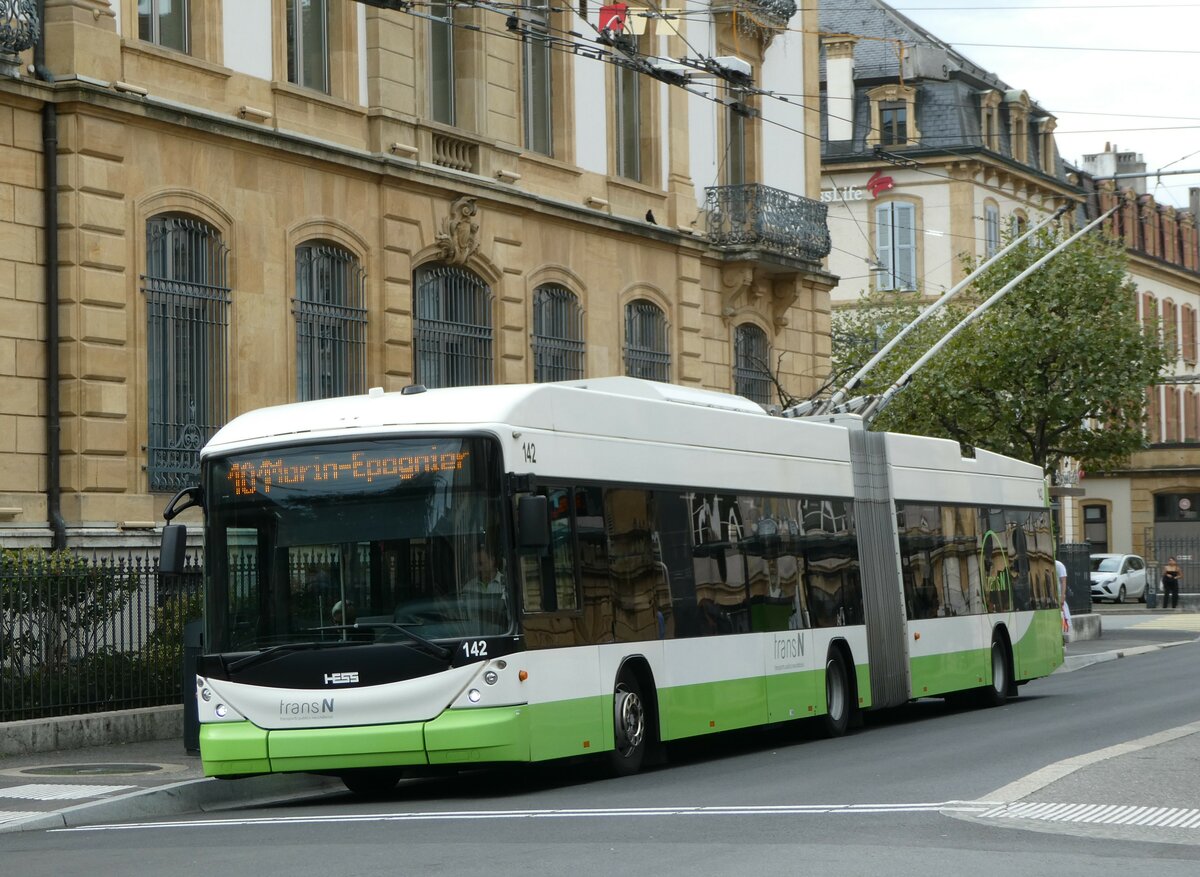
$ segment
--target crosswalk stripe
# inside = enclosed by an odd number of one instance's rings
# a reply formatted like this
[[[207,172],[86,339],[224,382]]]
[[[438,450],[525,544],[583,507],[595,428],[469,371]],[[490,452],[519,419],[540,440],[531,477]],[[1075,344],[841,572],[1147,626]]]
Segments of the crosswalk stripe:
[[[1200,826],[1200,809],[1127,805],[1107,805],[1045,804],[1022,802],[1023,803],[993,807],[977,816],[982,819],[992,818],[1014,820],[1046,821],[1100,825],[1144,826],[1158,828],[1195,828]]]
[[[100,797],[135,787],[130,785],[57,784],[47,783],[33,783],[0,789],[0,798],[8,798],[49,801],[56,800],[70,800]]]

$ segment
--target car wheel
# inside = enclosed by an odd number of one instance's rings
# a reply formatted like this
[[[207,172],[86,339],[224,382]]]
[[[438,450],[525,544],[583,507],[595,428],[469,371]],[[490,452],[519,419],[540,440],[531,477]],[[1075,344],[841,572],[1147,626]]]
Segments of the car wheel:
[[[1122,584],[1119,588],[1118,593],[1116,597],[1114,602],[1121,604],[1125,603],[1126,595],[1126,587]]]

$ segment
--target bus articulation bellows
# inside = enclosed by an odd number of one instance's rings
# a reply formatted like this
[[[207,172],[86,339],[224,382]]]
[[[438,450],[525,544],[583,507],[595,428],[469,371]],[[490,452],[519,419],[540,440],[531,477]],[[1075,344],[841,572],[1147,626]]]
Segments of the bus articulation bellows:
[[[995,705],[1062,663],[1062,640],[1044,478],[1037,467],[980,450],[966,458],[953,441],[867,431],[855,415],[800,420],[773,417],[741,397],[625,378],[382,393],[267,408],[240,416],[218,432],[201,453],[201,484],[176,496],[166,515],[198,503],[204,509],[204,648],[195,682],[205,774],[231,776],[300,771],[339,775],[356,791],[386,787],[409,767],[540,761],[596,753],[627,774],[669,740],[812,717],[831,735],[844,733],[856,712],[901,704],[913,698],[970,694]],[[164,570],[177,566],[184,544],[182,524],[164,530]]]

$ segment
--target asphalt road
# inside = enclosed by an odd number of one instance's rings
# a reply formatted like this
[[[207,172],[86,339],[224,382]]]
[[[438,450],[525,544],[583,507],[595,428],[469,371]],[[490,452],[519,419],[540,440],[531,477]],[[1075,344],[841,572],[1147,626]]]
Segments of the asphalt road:
[[[922,701],[870,719],[867,728],[839,740],[823,740],[792,729],[730,735],[674,750],[671,764],[631,778],[610,781],[577,766],[481,772],[446,778],[404,781],[390,796],[367,802],[335,791],[271,806],[115,825],[0,835],[0,871],[7,875],[119,874],[191,875],[469,874],[582,875],[653,871],[656,875],[799,874],[827,868],[839,874],[1006,875],[1200,874],[1200,644],[1192,643],[1061,674],[1024,686],[1020,699],[995,710],[951,709],[939,701]],[[1135,825],[1123,812],[1156,814],[1159,807],[1172,808],[1162,825]],[[1198,828],[1168,826],[1165,821],[1187,821],[1194,810]],[[1096,812],[1117,814],[1115,821],[1090,818]]]

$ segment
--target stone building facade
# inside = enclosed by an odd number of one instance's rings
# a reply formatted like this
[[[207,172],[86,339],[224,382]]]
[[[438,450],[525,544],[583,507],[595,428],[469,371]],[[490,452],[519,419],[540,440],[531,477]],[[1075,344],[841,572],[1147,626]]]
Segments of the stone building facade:
[[[1168,553],[1184,542],[1200,547],[1200,342],[1200,237],[1194,212],[1157,203],[1153,196],[1107,181],[1085,177],[1087,213],[1091,219],[1117,205],[1118,211],[1103,225],[1104,231],[1122,241],[1127,252],[1129,275],[1138,290],[1140,319],[1160,331],[1166,342],[1170,361],[1160,383],[1147,389],[1146,448],[1132,456],[1127,467],[1107,472],[1084,472],[1078,484],[1085,490],[1077,505],[1074,531],[1096,551],[1131,552],[1162,562],[1156,542],[1168,545]],[[1187,558],[1189,574],[1200,575],[1195,556]]]
[[[1055,119],[1029,96],[982,68],[912,20],[879,0],[852,0],[821,6],[821,21],[822,199],[828,203],[833,250],[828,264],[840,280],[833,304],[853,304],[861,294],[881,290],[934,299],[965,277],[964,256],[984,256],[1000,249],[1003,233],[1036,222],[1079,199],[1080,187],[1070,182],[1054,141]]]
[[[140,4],[132,0],[46,0],[41,74],[30,51],[0,89],[0,538],[4,545],[149,544],[166,499],[195,472],[197,449],[223,422],[247,409],[379,386],[438,385],[633,374],[778,402],[774,377],[789,396],[806,397],[828,371],[830,291],[837,279],[823,266],[829,239],[818,189],[817,111],[771,105],[735,85],[792,86],[817,72],[816,13],[773,2],[738,18],[725,6],[675,25],[645,15],[641,35],[597,34],[598,6],[534,11],[508,19],[484,8],[440,7],[440,18],[344,0],[218,0]],[[695,78],[666,68],[661,59],[686,57],[696,50],[723,60]],[[45,149],[55,149],[56,183],[47,183]],[[48,378],[51,332],[57,332],[57,372]],[[52,107],[58,138],[47,146],[46,107]],[[57,244],[57,271],[46,271],[49,242]]]

